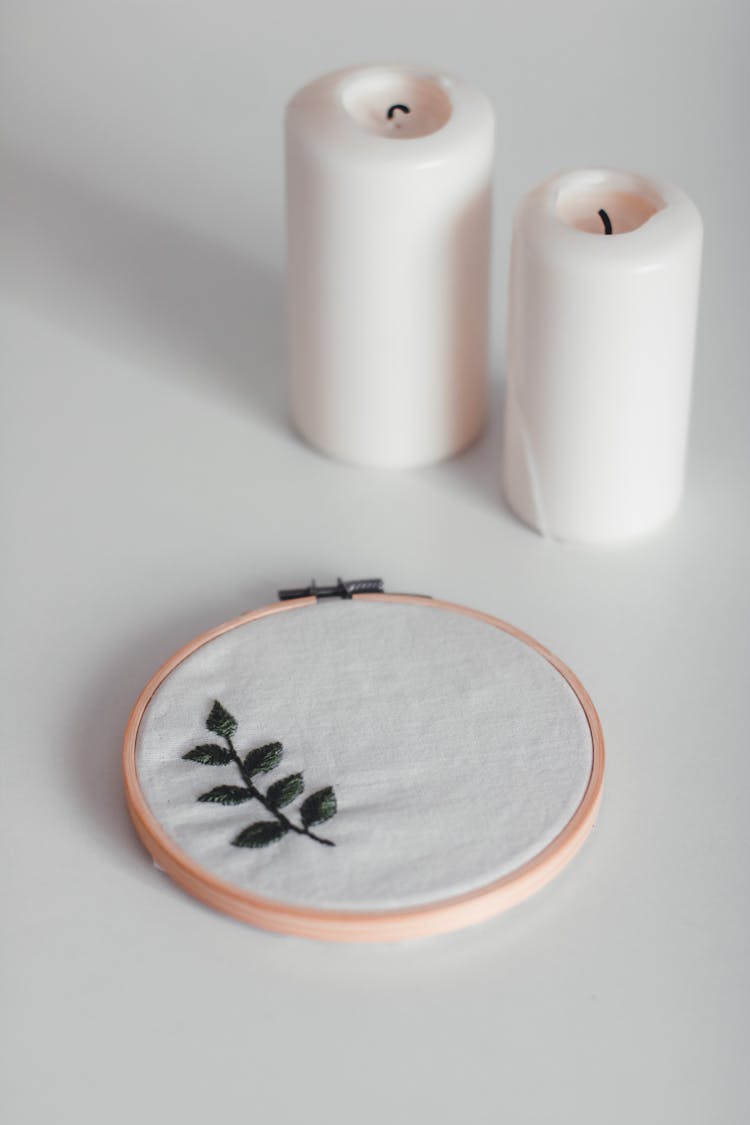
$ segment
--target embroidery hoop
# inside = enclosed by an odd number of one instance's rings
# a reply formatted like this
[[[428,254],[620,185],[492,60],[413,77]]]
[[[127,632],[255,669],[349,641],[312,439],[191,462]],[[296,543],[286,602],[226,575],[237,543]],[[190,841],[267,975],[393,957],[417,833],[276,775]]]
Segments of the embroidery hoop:
[[[264,898],[217,877],[188,855],[164,829],[148,805],[138,777],[136,754],[138,731],[146,709],[163,681],[187,658],[203,646],[230,631],[263,618],[317,604],[316,596],[284,600],[245,614],[203,633],[183,647],[155,673],[137,700],[126,727],[123,750],[123,764],[127,805],[140,839],[157,864],[184,890],[210,907],[264,929],[317,939],[345,942],[395,941],[447,932],[486,920],[528,897],[552,879],[573,858],[592,828],[601,799],[605,756],[602,726],[590,697],[577,677],[563,662],[533,638],[498,618],[457,604],[415,595],[375,593],[353,595],[354,600],[421,606],[464,615],[497,628],[525,644],[544,658],[567,682],[584,713],[591,735],[592,765],[585,791],[574,813],[556,837],[534,857],[510,873],[474,891],[415,907],[377,911],[345,911],[296,906]]]

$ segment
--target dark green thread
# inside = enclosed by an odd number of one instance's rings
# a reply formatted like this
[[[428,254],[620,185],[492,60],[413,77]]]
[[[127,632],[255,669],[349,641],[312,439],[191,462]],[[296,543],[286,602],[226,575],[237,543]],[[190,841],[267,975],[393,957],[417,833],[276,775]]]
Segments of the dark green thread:
[[[270,805],[277,810],[291,803],[301,794],[304,788],[304,782],[301,772],[289,776],[271,785],[266,793]]]
[[[245,787],[223,785],[215,788],[203,794],[196,799],[200,802],[209,803],[218,803],[224,805],[236,805],[252,799],[252,796]]]
[[[282,838],[288,830],[285,826],[275,821],[260,821],[252,824],[239,833],[232,841],[233,846],[254,848],[263,847]]]
[[[337,804],[336,797],[333,787],[327,787],[312,794],[303,802],[300,812],[302,822],[305,827],[322,823],[332,818],[337,813]]]
[[[210,714],[206,722],[206,726],[208,730],[229,739],[236,733],[238,725],[236,720],[226,711],[218,701],[215,701]]]
[[[266,793],[261,792],[252,779],[261,773],[268,773],[279,765],[283,756],[283,745],[279,742],[268,743],[247,752],[243,759],[234,748],[233,738],[238,728],[238,722],[218,701],[214,702],[206,723],[207,729],[225,740],[226,748],[217,744],[205,744],[197,746],[183,755],[184,759],[207,765],[226,765],[232,762],[238,767],[244,785],[223,785],[215,787],[197,798],[199,802],[234,806],[256,798],[275,819],[270,821],[258,821],[244,828],[231,842],[234,846],[253,848],[264,847],[281,839],[290,832],[308,837],[325,846],[335,846],[334,842],[311,832],[311,827],[331,819],[338,812],[334,788],[329,786],[308,796],[300,807],[301,825],[296,824],[280,811],[304,792],[303,773],[292,774],[270,785]]]
[[[283,752],[282,743],[274,742],[251,750],[246,756],[243,763],[244,769],[251,777],[261,772],[268,772],[274,768],[280,763]]]
[[[212,765],[229,764],[232,760],[231,753],[226,749],[220,746],[213,744],[206,744],[197,746],[182,756],[188,760],[192,760],[203,764]]]

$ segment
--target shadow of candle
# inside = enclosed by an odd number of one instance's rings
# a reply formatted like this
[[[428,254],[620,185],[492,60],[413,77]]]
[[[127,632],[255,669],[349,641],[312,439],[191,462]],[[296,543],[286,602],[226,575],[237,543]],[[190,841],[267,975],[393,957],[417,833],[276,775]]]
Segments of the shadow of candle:
[[[17,296],[127,354],[148,355],[153,376],[176,377],[211,394],[229,396],[241,408],[276,424],[284,423],[284,317],[282,277],[241,252],[122,199],[107,194],[21,155],[5,156],[4,272]]]

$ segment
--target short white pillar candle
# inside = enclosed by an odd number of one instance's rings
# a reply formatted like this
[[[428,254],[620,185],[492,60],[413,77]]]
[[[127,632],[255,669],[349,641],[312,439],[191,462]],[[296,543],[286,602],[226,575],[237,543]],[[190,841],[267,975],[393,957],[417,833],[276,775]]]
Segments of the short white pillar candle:
[[[512,248],[507,357],[507,383],[503,469],[505,491],[511,507],[526,522],[544,534],[564,540],[595,543],[625,539],[656,527],[676,512],[682,492],[687,438],[702,241],[702,222],[694,203],[676,187],[622,171],[584,170],[562,175],[543,184],[523,198],[515,217]]]
[[[313,82],[293,96],[286,113],[288,308],[292,416],[300,432],[315,446],[338,459],[370,466],[404,467],[433,462],[453,454],[472,441],[485,422],[486,398],[491,189],[494,136],[493,111],[485,96],[456,79],[398,66],[374,66],[338,72]]]

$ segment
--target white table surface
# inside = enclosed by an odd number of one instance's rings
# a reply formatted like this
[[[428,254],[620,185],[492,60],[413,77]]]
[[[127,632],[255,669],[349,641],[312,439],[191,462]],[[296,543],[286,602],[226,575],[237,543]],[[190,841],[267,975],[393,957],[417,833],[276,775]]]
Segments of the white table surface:
[[[3,926],[0,1107],[10,1123],[381,1122],[739,1123],[747,1120],[748,902],[748,427],[747,9],[741,0],[459,4],[278,0],[274,3],[5,0],[0,68],[0,124],[4,138],[2,288],[3,755],[1,813]],[[595,698],[610,752],[604,802],[596,830],[575,863],[539,896],[489,924],[443,939],[390,947],[333,947],[259,933],[193,902],[152,866],[125,812],[119,759],[122,728],[149,674],[197,631],[273,598],[277,586],[337,577],[383,575],[391,588],[426,592],[493,612],[539,637],[575,669]],[[470,452],[437,468],[400,474],[340,467],[304,447],[287,425],[284,386],[282,108],[291,91],[316,74],[356,61],[408,60],[457,72],[491,94],[498,112],[493,369],[497,390],[490,430]],[[672,178],[696,199],[706,222],[706,249],[688,489],[680,515],[660,534],[617,550],[577,549],[544,542],[513,519],[500,497],[498,464],[509,215],[520,194],[556,170],[598,162]]]

